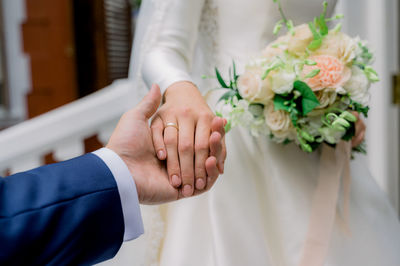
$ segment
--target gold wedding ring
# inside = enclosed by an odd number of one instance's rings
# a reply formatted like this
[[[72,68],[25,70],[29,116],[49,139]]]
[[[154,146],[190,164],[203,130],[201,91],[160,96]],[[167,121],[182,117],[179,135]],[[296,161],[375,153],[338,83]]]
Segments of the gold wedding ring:
[[[179,126],[178,128],[177,124],[170,122],[171,123],[167,123],[165,126],[165,128],[170,127],[174,127],[178,132],[179,130]]]

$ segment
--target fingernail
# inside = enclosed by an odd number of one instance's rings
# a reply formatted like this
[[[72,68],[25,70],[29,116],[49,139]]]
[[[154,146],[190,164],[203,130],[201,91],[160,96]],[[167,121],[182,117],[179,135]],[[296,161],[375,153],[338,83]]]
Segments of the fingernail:
[[[164,158],[165,154],[163,150],[159,150],[158,153],[158,158],[160,159],[164,159],[165,157]]]
[[[177,175],[173,175],[172,178],[172,185],[175,187],[179,187],[181,185],[181,181],[179,177]]]
[[[203,179],[200,178],[196,180],[196,189],[199,190],[203,190],[205,186],[205,183]]]
[[[192,194],[192,186],[190,185],[185,185],[183,188],[183,196],[188,197],[190,197]]]

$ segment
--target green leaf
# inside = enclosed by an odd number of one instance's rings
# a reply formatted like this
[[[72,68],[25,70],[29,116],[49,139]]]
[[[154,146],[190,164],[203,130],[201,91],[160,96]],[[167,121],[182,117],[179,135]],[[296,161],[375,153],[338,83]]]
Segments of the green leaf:
[[[292,141],[288,139],[285,139],[283,143],[281,144],[286,145],[287,145],[291,143]]]
[[[312,78],[319,74],[320,73],[320,69],[315,69],[313,70],[304,77],[305,78]]]
[[[234,61],[233,62],[233,68],[234,82],[236,83],[239,76],[240,75],[237,75],[236,69],[236,65]]]
[[[322,39],[316,39],[318,40],[314,40],[308,45],[308,49],[310,49],[312,51],[317,50],[322,44]]]
[[[362,142],[362,143],[352,149],[353,152],[360,153],[365,155],[367,154],[366,145],[365,141]]]
[[[290,108],[290,104],[287,105],[284,103],[288,102],[288,99],[278,94],[276,94],[273,101],[274,103],[274,109],[275,111],[282,110],[289,112]]]
[[[237,93],[237,92],[233,90],[229,90],[229,91],[223,94],[218,101],[226,100],[230,100],[231,99],[238,94]]]
[[[350,105],[350,108],[355,111],[359,113],[362,113],[366,118],[368,117],[368,113],[370,108],[367,105],[366,107],[359,103],[352,101]]]
[[[301,99],[302,111],[302,115],[306,115],[318,106],[320,105],[320,104],[317,98],[314,93],[308,85],[304,82],[298,80],[294,82],[294,89],[300,92],[302,96]]]
[[[218,80],[220,84],[223,88],[229,88],[229,86],[227,86],[218,69],[216,67],[215,69],[216,75]]]

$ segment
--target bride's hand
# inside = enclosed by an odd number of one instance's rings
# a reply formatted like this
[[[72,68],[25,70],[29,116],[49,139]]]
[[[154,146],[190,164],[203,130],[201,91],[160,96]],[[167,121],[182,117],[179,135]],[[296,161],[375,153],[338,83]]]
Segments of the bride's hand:
[[[171,184],[175,187],[182,186],[182,194],[187,197],[193,195],[195,188],[200,191],[207,187],[207,173],[205,167],[205,163],[210,154],[210,140],[211,131],[219,131],[220,135],[219,139],[222,143],[222,148],[215,151],[211,151],[211,155],[217,157],[218,167],[221,174],[223,171],[226,154],[224,142],[224,136],[223,123],[222,119],[213,120],[215,116],[196,87],[191,82],[177,82],[170,86],[164,94],[165,102],[154,117],[151,127],[152,129],[153,142],[159,159],[163,160],[167,159],[167,168]],[[177,125],[179,129],[172,126],[165,127],[169,122]]]
[[[353,148],[358,146],[359,145],[364,141],[366,129],[366,126],[363,120],[362,120],[357,112],[353,112],[353,114],[357,117],[357,121],[355,125],[355,135],[352,140],[352,146]]]

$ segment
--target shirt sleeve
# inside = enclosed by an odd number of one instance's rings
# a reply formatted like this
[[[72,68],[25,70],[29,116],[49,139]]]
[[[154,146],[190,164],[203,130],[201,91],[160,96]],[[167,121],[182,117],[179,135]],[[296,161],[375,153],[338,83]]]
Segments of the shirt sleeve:
[[[157,34],[157,38],[156,43],[145,56],[142,70],[142,75],[148,87],[155,83],[160,86],[162,93],[172,84],[179,81],[193,81],[190,75],[190,66],[194,51],[195,44],[197,40],[199,24],[205,0],[187,0],[183,1],[177,0],[172,0],[168,7],[169,9],[166,15],[161,28]]]
[[[124,220],[124,225],[125,229],[124,234],[124,241],[128,241],[136,238],[143,234],[144,230],[136,187],[134,180],[128,168],[122,159],[113,151],[107,148],[102,148],[92,153],[99,157],[108,167],[113,175],[117,185],[120,197]]]

